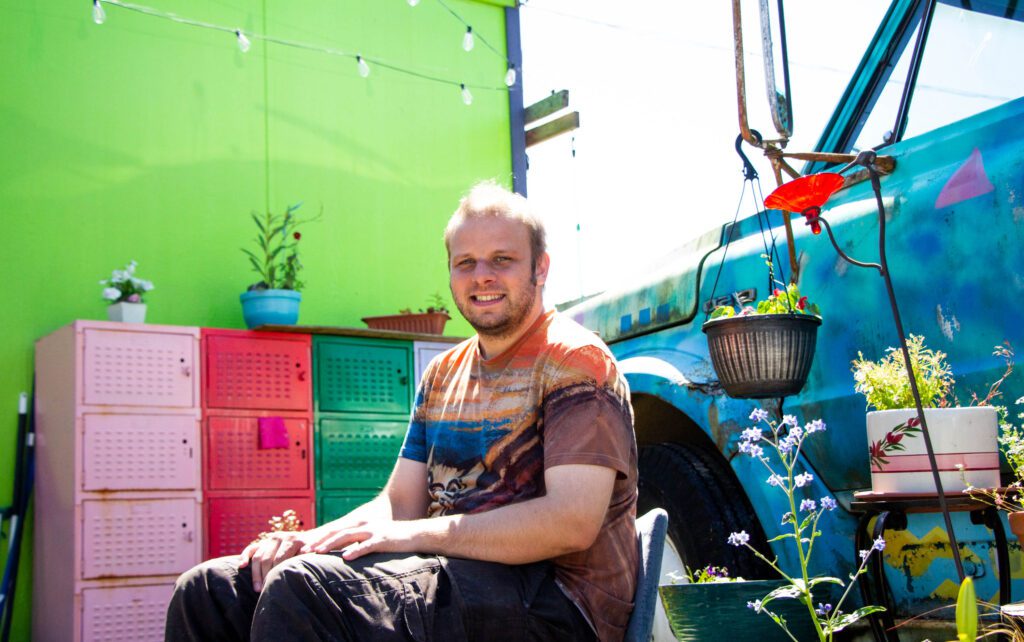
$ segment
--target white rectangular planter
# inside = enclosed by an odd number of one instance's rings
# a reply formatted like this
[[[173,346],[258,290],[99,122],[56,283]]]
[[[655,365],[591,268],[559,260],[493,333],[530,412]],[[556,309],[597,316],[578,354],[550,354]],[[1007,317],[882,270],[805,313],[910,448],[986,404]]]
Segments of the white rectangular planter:
[[[980,488],[999,487],[999,455],[997,439],[998,428],[997,413],[993,407],[957,407],[924,410],[944,492],[957,492],[966,489],[965,481],[972,486]],[[905,449],[884,454],[887,464],[873,463],[871,469],[872,490],[876,492],[936,493],[935,486],[922,433],[903,435],[899,442]],[[868,412],[867,417],[867,434],[869,445],[885,440],[887,434],[917,415],[915,408]]]
[[[142,303],[136,303],[120,302],[107,307],[109,321],[115,321],[137,323],[142,323],[145,321],[146,309],[146,304]]]

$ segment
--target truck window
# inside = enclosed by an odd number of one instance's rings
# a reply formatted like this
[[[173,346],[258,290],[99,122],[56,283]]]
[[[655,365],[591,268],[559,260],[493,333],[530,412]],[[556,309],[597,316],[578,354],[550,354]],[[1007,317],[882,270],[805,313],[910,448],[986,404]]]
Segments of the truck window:
[[[909,112],[905,138],[915,136],[992,108],[1024,95],[1024,74],[1020,73],[1018,62],[1024,58],[1024,16],[1018,15],[1013,20],[1003,17],[1007,12],[982,13],[939,2],[935,10]],[[879,147],[893,128],[917,35],[916,31],[903,52],[854,145],[854,151]]]

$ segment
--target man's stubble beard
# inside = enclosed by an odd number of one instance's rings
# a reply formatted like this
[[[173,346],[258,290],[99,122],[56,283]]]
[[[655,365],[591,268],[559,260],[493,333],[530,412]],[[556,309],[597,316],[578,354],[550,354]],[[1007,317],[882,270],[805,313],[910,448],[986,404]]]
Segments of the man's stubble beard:
[[[509,311],[505,316],[492,319],[487,321],[475,319],[467,312],[467,308],[472,309],[468,294],[465,308],[453,291],[452,298],[463,317],[479,335],[500,339],[510,336],[520,329],[533,307],[538,295],[536,284],[537,280],[535,274],[530,277],[530,287],[525,290],[527,296],[519,301],[513,300],[509,293],[506,293],[506,299],[509,304]]]

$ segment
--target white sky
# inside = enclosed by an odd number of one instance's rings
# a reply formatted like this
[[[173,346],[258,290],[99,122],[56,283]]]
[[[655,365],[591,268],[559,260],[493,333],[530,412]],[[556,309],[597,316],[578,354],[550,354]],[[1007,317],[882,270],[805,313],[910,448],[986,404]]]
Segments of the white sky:
[[[730,0],[672,2],[665,0],[529,0],[521,9],[524,95],[527,106],[558,89],[570,90],[570,108],[581,112],[581,129],[529,148],[528,195],[546,221],[553,264],[546,291],[547,304],[554,304],[608,288],[698,234],[733,218],[742,188],[741,163],[733,148],[738,132]],[[785,0],[795,131],[789,150],[811,150],[848,81],[888,4],[887,0]],[[768,114],[755,1],[743,0],[749,125],[766,136],[774,134]],[[744,147],[761,176],[761,188],[766,195],[776,186],[769,166],[754,148]],[[754,203],[745,201],[740,216],[754,212]],[[574,136],[576,157],[571,156]]]

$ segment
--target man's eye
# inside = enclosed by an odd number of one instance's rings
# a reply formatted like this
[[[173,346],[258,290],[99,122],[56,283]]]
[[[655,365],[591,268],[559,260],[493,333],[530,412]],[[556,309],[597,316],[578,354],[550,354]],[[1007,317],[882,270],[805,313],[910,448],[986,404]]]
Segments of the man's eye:
[[[494,263],[506,263],[511,261],[511,257],[501,256],[494,258]]]
[[[472,267],[475,263],[473,260],[468,259],[457,262],[456,267],[462,269],[467,269]]]

